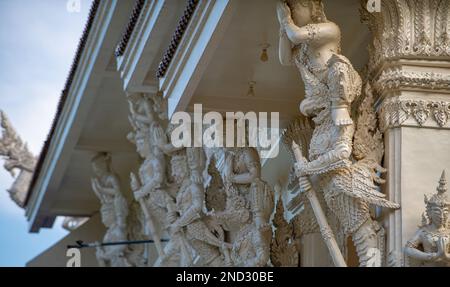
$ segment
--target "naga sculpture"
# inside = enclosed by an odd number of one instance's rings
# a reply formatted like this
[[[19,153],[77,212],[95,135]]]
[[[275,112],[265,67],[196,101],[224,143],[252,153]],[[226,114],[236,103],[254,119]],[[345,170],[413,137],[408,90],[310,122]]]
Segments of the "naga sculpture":
[[[447,184],[444,171],[440,179],[437,189],[437,193],[429,197],[425,196],[426,211],[423,215],[423,220],[422,224],[415,234],[407,243],[405,247],[405,254],[411,260],[418,261],[425,266],[446,267],[450,267],[450,229],[448,226],[448,217],[450,206],[450,202],[447,195]]]
[[[127,219],[129,211],[127,202],[121,191],[118,176],[111,170],[111,158],[109,154],[105,153],[98,153],[92,160],[92,165],[94,176],[91,181],[93,190],[101,203],[101,215],[102,221],[107,229],[103,239],[104,242],[122,242],[127,240]],[[96,255],[100,266],[105,267],[123,267],[132,266],[128,260],[126,255],[127,251],[127,245],[113,245],[115,246],[97,247]]]
[[[4,112],[0,110],[0,125],[2,129],[2,135],[0,138],[0,155],[5,159],[4,168],[15,178],[15,171],[19,170],[18,176],[15,179],[11,187],[7,190],[11,198],[19,207],[24,208],[28,190],[37,161],[36,157],[29,150],[26,144],[22,140],[12,125],[10,121]],[[89,219],[85,217],[65,217],[62,225],[65,230],[73,231]]]
[[[399,208],[398,204],[386,200],[384,195],[380,193],[375,183],[380,182],[377,172],[382,169],[377,166],[377,158],[371,153],[365,153],[364,145],[354,145],[355,125],[350,115],[351,103],[361,96],[362,80],[348,59],[340,54],[340,28],[334,23],[327,20],[320,0],[290,0],[278,3],[277,12],[281,27],[280,36],[280,60],[282,64],[289,65],[294,62],[299,70],[305,85],[305,99],[301,102],[300,112],[314,121],[315,126],[309,146],[309,159],[296,164],[297,175],[300,181],[300,186],[310,186],[310,178],[317,178],[319,189],[323,194],[328,207],[336,216],[344,233],[354,239],[361,266],[367,266],[378,249],[375,227],[369,211],[370,204],[391,208]]]
[[[14,177],[16,169],[19,170],[19,174],[15,180],[12,186],[8,191],[12,200],[19,206],[23,207],[26,198],[27,192],[36,163],[36,159],[32,153],[28,149],[27,145],[22,140],[17,133],[4,112],[0,110],[0,119],[2,130],[2,136],[0,139],[0,156],[5,158],[4,168]]]

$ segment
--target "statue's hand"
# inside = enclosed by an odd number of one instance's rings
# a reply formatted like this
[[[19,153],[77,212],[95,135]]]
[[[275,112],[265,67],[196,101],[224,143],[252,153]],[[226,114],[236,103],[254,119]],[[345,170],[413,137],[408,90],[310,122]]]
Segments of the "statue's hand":
[[[178,216],[176,212],[170,212],[168,215],[168,220],[170,224],[176,223],[174,222],[177,220]]]
[[[191,179],[194,183],[199,184],[203,183],[202,176],[197,170],[195,170],[191,172]]]
[[[231,249],[233,248],[233,244],[227,242],[223,242],[222,244],[222,248],[223,250],[228,249],[232,250]]]
[[[435,262],[440,261],[440,258],[438,253],[428,253],[428,261]]]
[[[216,214],[216,212],[214,208],[213,208],[210,210],[205,211],[205,215],[209,217],[214,217]]]
[[[291,11],[287,4],[285,2],[281,1],[280,0],[277,4],[277,15],[280,25],[284,26],[284,25],[289,18],[291,17]]]
[[[305,176],[306,175],[307,163],[306,161],[301,161],[303,162],[296,162],[294,165],[296,175],[300,178]]]
[[[444,260],[448,260],[449,259],[449,255],[447,253],[447,239],[444,237],[440,237],[437,243],[438,252],[437,253],[437,257]]]
[[[146,196],[147,194],[139,190],[137,191],[136,191],[132,194],[134,194],[134,198],[138,201]]]
[[[332,108],[332,114],[331,112],[332,119],[335,125],[338,126],[342,126],[349,125],[353,124],[353,122],[346,107],[341,108],[341,107],[337,108]]]

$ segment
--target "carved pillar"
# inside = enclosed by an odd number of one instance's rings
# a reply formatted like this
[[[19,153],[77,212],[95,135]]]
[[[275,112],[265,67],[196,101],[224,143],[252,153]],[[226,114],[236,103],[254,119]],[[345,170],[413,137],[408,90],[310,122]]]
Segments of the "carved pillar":
[[[378,107],[386,148],[384,166],[388,168],[387,181],[384,187],[390,199],[401,204],[401,209],[387,215],[387,242],[388,264],[399,266],[403,264],[403,248],[420,223],[424,195],[435,182],[436,175],[443,169],[450,169],[450,123],[448,119],[450,115],[450,64],[448,60],[450,55],[450,0],[382,0],[380,12],[370,13],[363,8],[363,16],[373,35],[373,41],[369,49],[370,55],[368,74],[378,98]],[[364,8],[367,1],[362,1]]]

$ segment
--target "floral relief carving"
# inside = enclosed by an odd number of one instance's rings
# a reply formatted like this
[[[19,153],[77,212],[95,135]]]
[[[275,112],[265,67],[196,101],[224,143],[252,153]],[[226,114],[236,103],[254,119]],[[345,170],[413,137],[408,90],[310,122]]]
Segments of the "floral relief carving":
[[[429,72],[425,72],[405,71],[398,69],[391,68],[383,71],[380,76],[376,81],[375,86],[375,90],[380,94],[384,94],[385,92],[407,88],[420,89],[443,90],[450,90],[450,75],[446,75],[439,73]]]
[[[405,123],[406,120],[413,118],[418,126],[424,126],[427,122],[433,121],[440,127],[446,127],[450,116],[450,102],[440,101],[412,100],[404,100],[397,98],[389,98],[383,102],[380,112],[380,116],[382,125],[382,130],[392,127],[400,126]]]

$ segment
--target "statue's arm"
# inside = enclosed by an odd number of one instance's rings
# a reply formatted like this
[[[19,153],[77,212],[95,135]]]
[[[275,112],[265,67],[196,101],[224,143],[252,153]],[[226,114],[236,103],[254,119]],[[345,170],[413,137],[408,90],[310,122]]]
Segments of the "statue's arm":
[[[412,258],[422,261],[435,261],[438,257],[437,253],[427,253],[422,251],[418,249],[419,247],[422,243],[421,235],[421,230],[419,230],[414,236],[411,240],[408,241],[405,247],[404,251],[406,255]]]
[[[281,64],[287,66],[291,65],[292,63],[292,56],[293,58],[292,51],[292,45],[286,33],[282,28],[280,32],[279,47],[279,59]]]
[[[149,194],[154,191],[155,188],[159,187],[163,184],[164,180],[165,179],[163,166],[161,164],[157,164],[153,169],[153,173],[151,175],[151,179],[147,183],[143,185],[140,192],[143,194]]]
[[[170,156],[171,155],[175,152],[176,152],[183,149],[183,147],[178,148],[178,147],[173,146],[171,142],[169,141],[167,136],[164,130],[161,126],[162,125],[156,125],[158,126],[154,126],[154,132],[153,139],[151,140],[155,141],[155,144],[161,149],[163,153]]]
[[[285,18],[281,25],[282,29],[286,32],[287,37],[294,46],[305,43],[308,43],[314,41],[314,43],[319,45],[329,43],[329,42],[338,40],[340,37],[340,31],[339,27],[335,24],[331,22],[324,23],[310,24],[302,27],[298,27],[293,21],[290,16]]]
[[[312,161],[301,164],[296,164],[296,168],[299,176],[311,175],[316,174],[321,174],[329,171],[335,169],[339,168],[348,164],[348,160],[352,152],[352,148],[351,143],[347,142],[341,142],[336,145],[335,148],[321,155],[316,159]]]
[[[245,153],[246,166],[249,172],[238,174],[236,174],[231,177],[231,181],[232,183],[241,184],[247,184],[252,183],[255,179],[260,178],[260,168],[258,159],[257,159],[255,154],[249,151]]]
[[[179,148],[174,146],[170,143],[164,143],[160,145],[160,147],[162,150],[164,154],[169,155],[169,156],[175,152],[179,151],[183,149],[183,147]]]
[[[299,45],[299,44],[307,42],[309,38],[308,35],[308,30],[304,27],[299,27],[295,25],[291,17],[290,16],[285,18],[285,19],[282,23],[282,28],[284,31],[289,41],[294,45]]]
[[[133,119],[140,122],[147,124],[150,124],[151,122],[150,118],[149,117],[138,112],[135,106],[135,103],[130,103],[129,108],[130,106],[130,112],[132,116]],[[146,110],[146,107],[143,108]]]
[[[251,165],[248,172],[240,174],[235,174],[231,179],[232,183],[241,184],[248,184],[252,182],[253,182],[254,179],[258,178],[257,174],[259,173],[257,167],[253,165]]]
[[[190,187],[189,186],[192,197],[192,201],[190,207],[176,220],[175,225],[181,227],[185,226],[189,224],[195,220],[200,218],[200,215],[202,211],[203,203],[204,198],[203,189],[200,184],[194,183],[192,183]]]
[[[146,116],[136,113],[134,114],[133,115],[133,116],[135,120],[146,124],[151,124],[151,120]]]
[[[95,178],[95,177],[91,179],[91,186],[95,194],[101,202],[103,202],[103,198],[99,190],[99,184],[97,178]]]
[[[111,185],[113,187],[103,187],[102,189],[102,193],[110,196],[114,196],[119,193],[120,193],[120,185],[118,177],[115,175],[111,175],[108,181]]]

